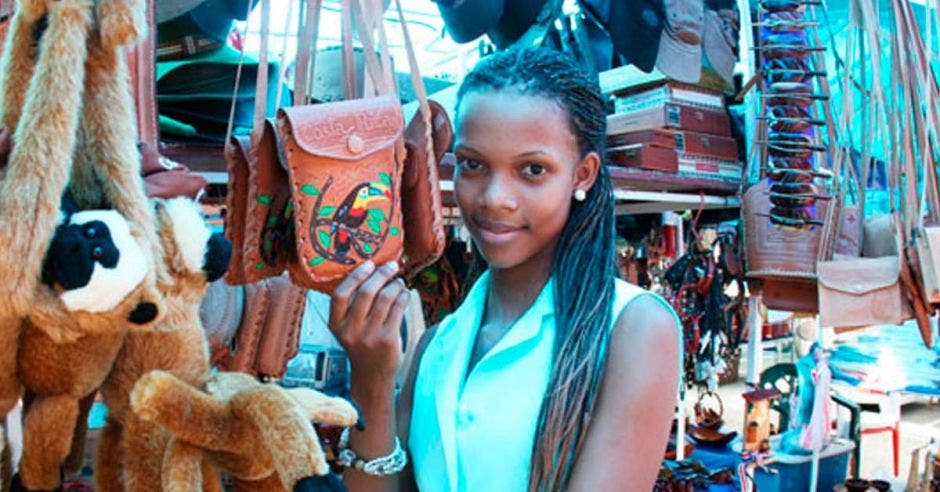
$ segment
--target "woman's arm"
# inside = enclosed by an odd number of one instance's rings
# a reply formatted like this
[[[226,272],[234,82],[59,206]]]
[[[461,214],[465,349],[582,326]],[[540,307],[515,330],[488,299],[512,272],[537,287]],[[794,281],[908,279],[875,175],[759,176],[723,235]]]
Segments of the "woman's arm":
[[[595,412],[586,440],[574,467],[569,485],[570,491],[648,491],[652,489],[665,452],[677,397],[678,381],[678,331],[671,311],[653,296],[643,295],[630,303],[617,318],[611,338],[609,354]]]
[[[371,262],[366,262],[353,271],[334,291],[331,298],[330,328],[349,356],[351,367],[351,396],[358,406],[366,426],[364,431],[351,430],[349,446],[361,459],[368,460],[389,455],[393,451],[396,433],[395,408],[395,377],[402,358],[400,328],[405,309],[408,303],[409,293],[401,280],[393,280],[398,270],[397,264],[391,263],[376,268]],[[344,479],[350,491],[395,491],[399,489],[398,476],[376,477],[350,468],[344,474]]]

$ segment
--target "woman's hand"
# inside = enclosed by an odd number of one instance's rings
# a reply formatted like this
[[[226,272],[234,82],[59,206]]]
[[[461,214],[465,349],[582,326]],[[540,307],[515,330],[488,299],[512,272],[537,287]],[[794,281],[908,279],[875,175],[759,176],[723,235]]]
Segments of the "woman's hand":
[[[329,325],[331,330],[345,350],[352,366],[351,379],[354,387],[364,385],[374,390],[386,390],[394,388],[396,373],[402,361],[402,345],[400,329],[404,313],[409,301],[410,294],[403,281],[394,277],[399,269],[397,262],[391,262],[377,268],[370,260],[355,269],[332,293]]]

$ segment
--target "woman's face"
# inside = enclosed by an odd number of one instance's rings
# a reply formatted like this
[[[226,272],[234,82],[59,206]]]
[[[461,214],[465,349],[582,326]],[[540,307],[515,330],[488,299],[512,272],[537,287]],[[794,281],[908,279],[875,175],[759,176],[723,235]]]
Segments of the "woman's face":
[[[509,90],[501,91],[469,92],[463,97],[458,111],[455,151],[458,163],[455,175],[455,195],[463,217],[472,237],[490,267],[495,270],[508,269],[534,261],[544,261],[549,266],[558,239],[567,220],[575,188],[581,188],[588,191],[596,176],[600,158],[593,152],[584,158],[580,157],[575,135],[571,132],[568,116],[559,105],[544,97],[527,95]]]

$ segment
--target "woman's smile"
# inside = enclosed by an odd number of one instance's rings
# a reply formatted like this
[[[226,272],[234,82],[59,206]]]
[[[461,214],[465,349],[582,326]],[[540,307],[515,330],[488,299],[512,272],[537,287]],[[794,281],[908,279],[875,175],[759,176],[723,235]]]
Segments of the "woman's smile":
[[[477,216],[472,218],[473,227],[476,231],[480,241],[485,244],[483,246],[485,250],[490,246],[503,246],[511,244],[514,240],[518,239],[526,229],[525,227],[513,224],[505,221],[489,219]]]

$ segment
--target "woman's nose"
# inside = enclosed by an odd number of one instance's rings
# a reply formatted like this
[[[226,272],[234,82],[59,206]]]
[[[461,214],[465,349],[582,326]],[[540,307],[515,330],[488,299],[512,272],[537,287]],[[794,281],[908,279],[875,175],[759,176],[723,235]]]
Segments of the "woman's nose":
[[[499,209],[514,210],[517,206],[517,201],[514,194],[514,188],[505,177],[495,174],[488,179],[485,187],[482,191],[480,198],[484,207],[495,210]]]

